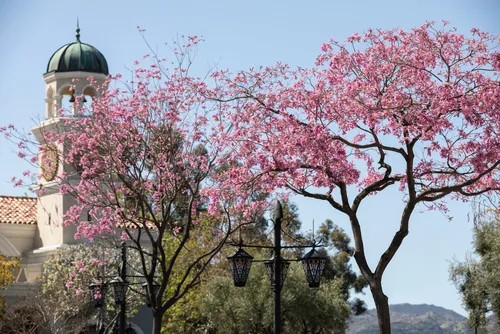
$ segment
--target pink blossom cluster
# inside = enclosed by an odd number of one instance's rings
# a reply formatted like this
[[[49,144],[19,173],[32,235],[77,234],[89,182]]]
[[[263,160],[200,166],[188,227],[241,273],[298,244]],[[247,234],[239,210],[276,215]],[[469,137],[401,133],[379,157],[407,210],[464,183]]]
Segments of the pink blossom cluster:
[[[221,127],[217,145],[234,147],[230,160],[234,167],[229,180],[233,185],[258,183],[268,191],[283,187],[313,198],[314,189],[325,189],[330,197],[339,186],[354,186],[362,196],[375,193],[392,184],[400,183],[400,190],[418,202],[438,201],[450,193],[456,197],[466,197],[499,190],[500,136],[499,37],[473,29],[471,37],[460,34],[445,21],[440,29],[432,21],[408,32],[402,29],[370,30],[363,34],[353,34],[344,44],[332,41],[323,45],[314,67],[291,69],[289,65],[278,63],[274,66],[232,74],[226,70],[213,73],[217,88],[210,90],[211,98],[224,104],[215,119],[228,121],[232,130],[228,133]],[[336,202],[342,203],[342,193],[337,193]],[[429,206],[445,210],[444,205]]]

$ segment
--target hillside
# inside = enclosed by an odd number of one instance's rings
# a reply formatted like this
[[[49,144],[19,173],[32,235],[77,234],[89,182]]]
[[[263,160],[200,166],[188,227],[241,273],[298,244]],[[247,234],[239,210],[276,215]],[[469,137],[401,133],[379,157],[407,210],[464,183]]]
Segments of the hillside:
[[[473,330],[467,327],[465,317],[451,310],[432,305],[423,304],[419,305],[403,304],[390,305],[391,310],[392,334],[474,334]],[[375,310],[370,310],[363,315],[353,318],[346,334],[378,334],[377,321]],[[490,321],[488,328],[488,333],[495,334],[500,334],[500,331],[494,328],[493,321]]]

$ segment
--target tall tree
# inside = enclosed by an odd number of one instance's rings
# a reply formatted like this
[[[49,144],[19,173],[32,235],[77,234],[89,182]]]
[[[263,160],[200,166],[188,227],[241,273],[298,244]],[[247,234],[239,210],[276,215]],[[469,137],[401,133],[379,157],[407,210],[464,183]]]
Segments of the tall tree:
[[[488,290],[484,275],[481,271],[482,270],[479,263],[471,259],[467,259],[467,261],[462,263],[454,263],[450,269],[450,278],[455,284],[462,297],[462,301],[465,308],[468,312],[468,317],[467,322],[470,327],[474,329],[476,334],[482,328],[486,327],[487,319],[486,314],[489,310],[487,290]]]
[[[459,34],[444,21],[442,28],[430,22],[410,31],[371,29],[363,34],[354,34],[343,43],[332,40],[323,45],[314,65],[309,68],[291,69],[286,63],[232,74],[226,71],[218,71],[212,74],[217,86],[209,96],[226,108],[218,117],[231,122],[225,133],[217,138],[222,145],[234,147],[235,152],[228,161],[238,167],[227,182],[235,187],[241,184],[261,185],[268,192],[283,189],[328,203],[349,220],[354,238],[354,258],[369,286],[376,306],[380,333],[391,333],[389,301],[383,290],[382,276],[409,232],[409,222],[417,207],[446,211],[445,198],[466,199],[499,189],[498,168],[500,164],[500,121],[498,103],[500,99],[498,37],[475,29],[467,36]],[[400,190],[404,207],[401,211],[399,228],[374,267],[369,266],[364,245],[360,212],[366,200],[393,186]]]
[[[477,330],[485,327],[487,320],[487,313],[491,310],[494,314],[497,322],[497,326],[500,325],[500,297],[498,293],[500,286],[500,280],[498,273],[500,266],[500,226],[497,216],[488,215],[489,220],[480,222],[474,227],[474,257],[468,256],[465,261],[461,262],[455,261],[450,267],[450,278],[455,284],[458,290],[461,295],[464,306],[469,313],[468,320],[469,326]]]

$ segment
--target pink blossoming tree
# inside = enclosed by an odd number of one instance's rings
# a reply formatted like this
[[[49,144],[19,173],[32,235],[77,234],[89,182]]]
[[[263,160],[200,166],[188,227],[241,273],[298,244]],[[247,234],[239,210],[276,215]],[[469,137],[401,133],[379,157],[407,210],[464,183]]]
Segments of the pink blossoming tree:
[[[369,30],[363,35],[354,34],[343,44],[332,40],[324,46],[313,67],[294,69],[279,63],[272,67],[232,74],[226,71],[214,72],[213,77],[218,84],[209,97],[223,104],[223,111],[217,116],[230,122],[230,127],[222,129],[217,139],[220,146],[233,146],[234,152],[227,162],[235,166],[227,182],[235,187],[244,184],[259,184],[269,192],[280,189],[326,202],[347,217],[351,225],[355,246],[354,258],[361,272],[368,282],[376,305],[380,332],[386,334],[391,333],[388,297],[384,293],[382,282],[383,274],[409,232],[410,219],[417,207],[446,211],[445,198],[464,200],[483,194],[492,194],[500,189],[498,168],[500,164],[500,98],[498,37],[473,29],[469,37],[459,34],[444,21],[441,28],[430,22],[410,31],[400,29],[384,30]],[[361,228],[360,211],[365,199],[391,187],[398,187],[404,204],[398,229],[374,268],[367,263]]]
[[[93,241],[97,239],[116,243],[116,232],[139,259],[140,264],[128,272],[144,278],[148,285],[148,295],[154,319],[153,333],[160,334],[164,313],[198,283],[206,267],[215,260],[218,252],[233,232],[243,225],[252,221],[252,213],[262,214],[264,202],[252,201],[253,189],[249,187],[223,188],[230,169],[224,161],[231,151],[211,141],[218,135],[219,126],[210,116],[217,112],[218,104],[206,104],[203,92],[207,89],[203,80],[190,76],[189,70],[199,39],[191,36],[184,45],[177,45],[173,63],[150,56],[152,66],[142,69],[137,61],[132,86],[125,90],[109,88],[120,81],[120,76],[110,77],[103,87],[98,87],[98,97],[92,101],[92,108],[86,108],[81,96],[76,98],[77,117],[62,108],[58,117],[50,120],[52,127],[42,135],[47,143],[56,143],[57,154],[37,156],[38,143],[30,142],[29,137],[10,126],[2,130],[11,141],[19,141],[20,156],[34,164],[49,165],[50,161],[42,161],[47,156],[58,156],[60,167],[54,180],[60,183],[60,192],[73,196],[77,203],[64,214],[64,225],[77,225],[76,238]],[[43,167],[35,181],[45,177]],[[12,180],[19,186],[23,178]],[[159,284],[157,292],[152,288],[155,283]],[[84,270],[82,261],[79,270]],[[48,145],[41,147],[42,153]]]

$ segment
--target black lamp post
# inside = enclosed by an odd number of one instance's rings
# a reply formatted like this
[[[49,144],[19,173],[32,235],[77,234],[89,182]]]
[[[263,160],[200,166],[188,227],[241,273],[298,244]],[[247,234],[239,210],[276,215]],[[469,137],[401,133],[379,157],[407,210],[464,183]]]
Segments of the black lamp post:
[[[118,334],[126,334],[126,298],[128,289],[130,284],[127,280],[128,277],[143,277],[141,276],[131,276],[127,275],[126,244],[124,241],[120,243],[121,249],[121,266],[119,274],[110,281],[106,283],[100,283],[90,284],[88,287],[90,291],[93,304],[95,308],[102,308],[105,303],[105,297],[108,287],[112,287],[114,300],[116,305],[120,305],[119,319]],[[146,298],[146,306],[151,307],[151,301],[150,296],[156,296],[159,290],[160,285],[153,281],[150,289],[147,282],[142,285]],[[104,333],[106,329],[102,328],[99,328],[99,333]]]
[[[268,261],[264,261],[274,294],[275,294],[274,303],[275,308],[274,313],[274,334],[281,334],[281,290],[284,284],[290,261],[286,260],[281,257],[281,248],[305,248],[312,247],[313,249],[305,255],[301,259],[309,286],[315,288],[319,287],[320,279],[325,267],[326,262],[326,258],[322,256],[315,250],[316,242],[309,246],[300,245],[283,247],[281,244],[281,226],[283,215],[282,207],[280,201],[276,201],[273,215],[274,221],[274,247],[262,246],[245,245],[245,247],[256,248],[272,248],[274,251],[274,257]],[[233,278],[236,287],[244,287],[246,283],[253,260],[253,257],[242,249],[243,244],[240,240],[239,249],[233,256],[228,257]]]
[[[121,244],[121,266],[120,275],[112,279],[109,283],[91,284],[88,286],[91,293],[91,297],[95,307],[101,307],[104,305],[105,297],[105,293],[108,285],[112,287],[114,295],[115,304],[120,305],[119,322],[118,334],[125,334],[126,320],[126,295],[129,284],[127,280],[126,246],[124,240]]]

